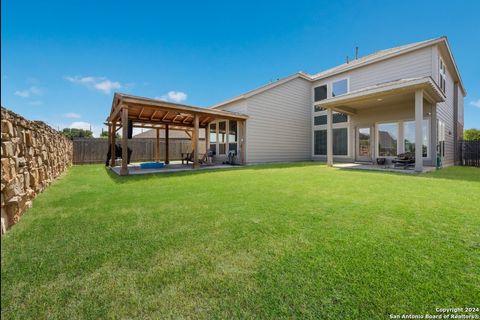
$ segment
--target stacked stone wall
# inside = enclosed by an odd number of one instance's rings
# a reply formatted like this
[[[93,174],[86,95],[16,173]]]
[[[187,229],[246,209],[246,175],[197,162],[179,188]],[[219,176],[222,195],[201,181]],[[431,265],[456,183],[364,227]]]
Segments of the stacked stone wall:
[[[72,164],[73,146],[72,141],[41,121],[30,121],[15,113],[2,107],[1,112],[1,233],[5,233],[7,229],[18,221],[27,208],[31,207],[32,201],[38,193],[42,192],[48,185],[58,177]]]

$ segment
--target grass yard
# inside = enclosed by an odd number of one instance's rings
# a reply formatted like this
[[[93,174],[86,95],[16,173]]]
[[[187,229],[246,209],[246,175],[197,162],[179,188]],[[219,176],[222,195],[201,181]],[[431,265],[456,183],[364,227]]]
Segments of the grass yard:
[[[390,314],[435,313],[435,307],[480,307],[480,169],[453,167],[420,176],[334,169],[313,163],[300,163],[249,167],[229,170],[128,177],[123,178],[112,175],[101,165],[75,166],[34,201],[34,205],[2,239],[1,272],[1,319],[149,318],[301,318],[348,319],[387,319]]]

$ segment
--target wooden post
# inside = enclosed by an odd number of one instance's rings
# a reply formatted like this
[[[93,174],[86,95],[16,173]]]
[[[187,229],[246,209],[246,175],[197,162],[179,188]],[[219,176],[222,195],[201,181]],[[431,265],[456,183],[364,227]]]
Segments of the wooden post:
[[[128,107],[123,105],[122,110],[122,164],[120,172],[120,175],[128,175],[128,121]]]
[[[165,164],[169,164],[169,126],[167,123],[165,126]]]
[[[198,147],[199,145],[199,116],[195,113],[194,120],[194,129],[192,139],[192,143],[193,141],[192,147],[194,154],[193,168],[197,168],[199,165],[199,160],[198,162],[199,156],[199,151],[200,151]]]
[[[115,167],[116,165],[116,156],[115,152],[116,136],[116,120],[112,120],[111,131],[110,130],[111,140],[110,138],[111,144],[110,146],[111,150],[111,160],[110,165],[111,167]]]
[[[155,158],[156,162],[159,162],[160,160],[160,129],[158,128],[156,128],[156,147]]]
[[[205,129],[205,140],[204,138],[205,144],[205,151],[208,157],[209,147],[209,125],[207,125],[207,127]]]

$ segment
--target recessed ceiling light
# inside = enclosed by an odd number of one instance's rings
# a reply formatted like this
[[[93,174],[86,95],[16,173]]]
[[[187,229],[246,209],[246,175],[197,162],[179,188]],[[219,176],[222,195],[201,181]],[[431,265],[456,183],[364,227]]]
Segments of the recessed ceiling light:
[[[383,99],[382,98],[378,98],[377,101],[383,101]]]

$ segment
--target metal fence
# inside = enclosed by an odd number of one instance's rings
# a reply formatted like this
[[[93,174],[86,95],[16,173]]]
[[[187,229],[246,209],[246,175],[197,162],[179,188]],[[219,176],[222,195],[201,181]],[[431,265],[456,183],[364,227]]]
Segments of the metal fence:
[[[480,167],[480,141],[459,141],[459,143],[461,151],[461,165],[468,166],[473,166]]]
[[[73,164],[105,163],[108,150],[108,139],[98,138],[90,138],[86,139],[77,139],[73,140]],[[128,146],[132,151],[131,162],[155,161],[155,154],[156,138],[136,138],[128,140]],[[181,153],[191,152],[191,141],[187,139],[169,139],[169,160],[181,160]],[[160,157],[162,161],[165,160],[165,143],[164,139],[160,139]],[[200,139],[199,150],[205,150],[205,141]],[[205,153],[201,151],[200,154]],[[121,143],[119,140],[117,143]]]

